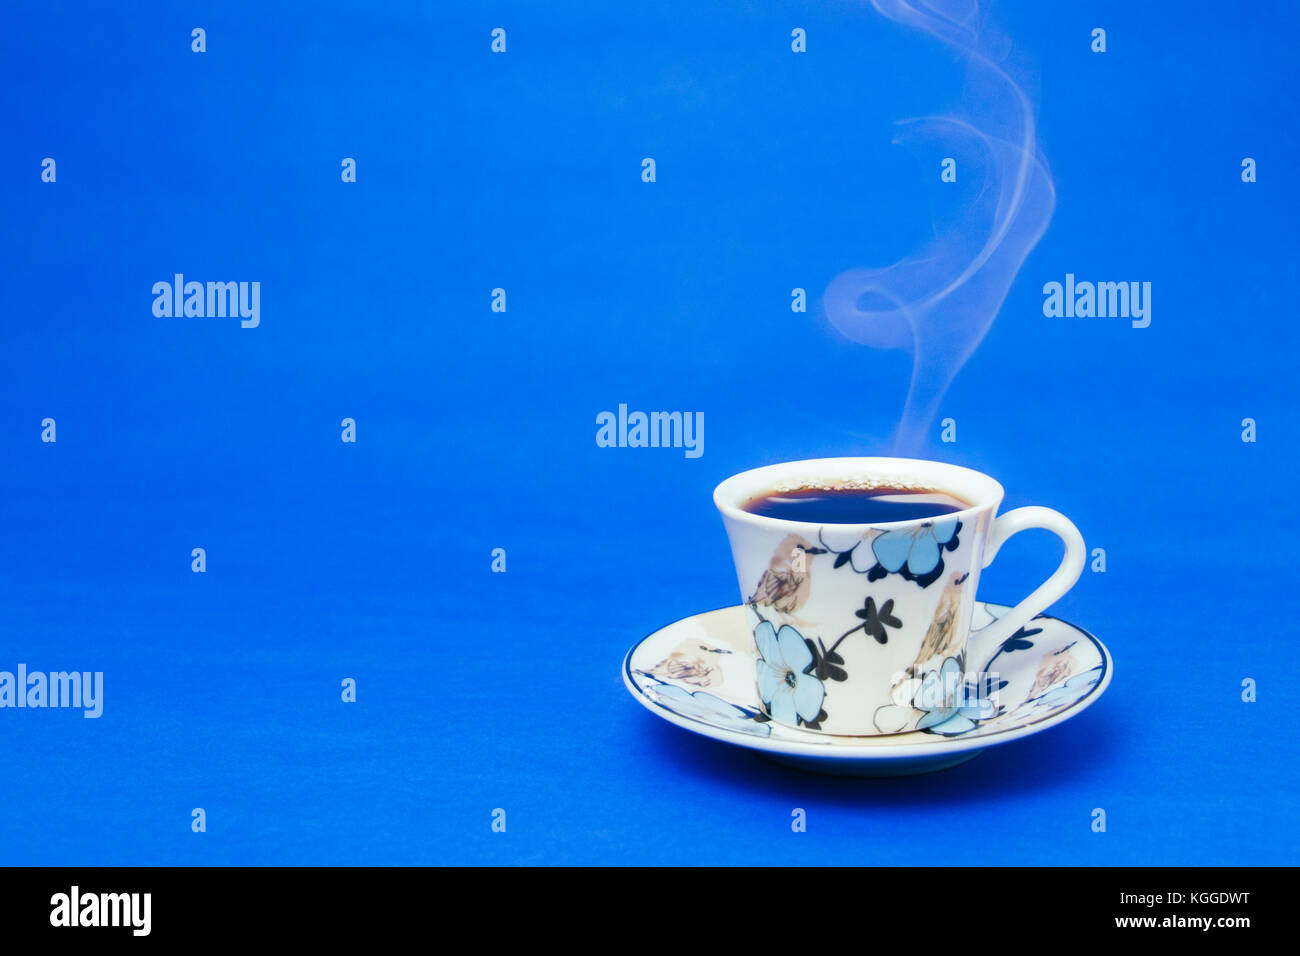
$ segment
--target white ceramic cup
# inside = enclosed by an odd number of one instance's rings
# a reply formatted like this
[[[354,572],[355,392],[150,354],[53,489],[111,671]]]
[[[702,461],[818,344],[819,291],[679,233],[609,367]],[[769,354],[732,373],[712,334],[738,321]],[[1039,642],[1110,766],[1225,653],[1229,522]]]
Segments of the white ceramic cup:
[[[1019,508],[994,518],[1005,492],[995,479],[973,470],[944,463],[899,458],[830,458],[777,464],[744,472],[722,482],[713,493],[731,544],[742,596],[749,609],[758,654],[756,680],[766,712],[777,722],[833,734],[875,735],[924,730],[962,709],[988,707],[986,676],[966,673],[966,651],[979,576],[1011,534],[1031,528],[1048,529],[1062,538],[1066,552],[1057,570],[1017,606],[979,632],[984,646],[998,646],[1070,589],[1081,574],[1086,554],[1082,535],[1064,515],[1043,507]],[[970,504],[966,509],[942,517],[874,524],[822,524],[765,517],[745,511],[744,504],[761,494],[809,487],[922,489],[943,492]]]

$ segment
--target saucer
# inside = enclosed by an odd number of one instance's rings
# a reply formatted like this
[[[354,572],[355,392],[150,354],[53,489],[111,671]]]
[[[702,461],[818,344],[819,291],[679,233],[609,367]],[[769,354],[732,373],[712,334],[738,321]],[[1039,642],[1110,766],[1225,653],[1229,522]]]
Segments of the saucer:
[[[978,630],[1010,610],[1002,605],[976,602],[967,659],[982,662],[981,672],[998,675],[997,712],[973,720],[958,715],[934,721],[927,730],[880,736],[838,736],[774,723],[763,711],[755,677],[757,653],[744,606],[733,606],[687,617],[651,634],[631,649],[624,661],[623,679],[632,695],[653,714],[698,734],[760,752],[780,762],[823,773],[862,776],[918,774],[947,768],[971,759],[985,749],[1040,732],[1078,715],[1100,697],[1110,682],[1113,665],[1106,647],[1087,631],[1059,619],[1042,614],[997,647],[981,641]]]

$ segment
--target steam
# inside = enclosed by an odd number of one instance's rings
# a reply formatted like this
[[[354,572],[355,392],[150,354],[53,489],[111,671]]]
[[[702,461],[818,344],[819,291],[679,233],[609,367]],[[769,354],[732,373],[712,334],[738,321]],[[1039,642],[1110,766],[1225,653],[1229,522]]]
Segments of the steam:
[[[1024,92],[996,62],[986,34],[980,33],[978,0],[871,0],[876,9],[889,18],[932,34],[965,58],[974,108],[970,117],[933,117],[902,121],[910,133],[937,133],[945,145],[941,156],[957,157],[959,182],[980,175],[984,187],[958,221],[941,231],[930,245],[886,268],[847,270],[829,283],[822,302],[832,324],[849,338],[878,349],[910,349],[913,359],[910,386],[893,445],[898,452],[917,451],[924,443],[947,388],[988,331],[1024,261],[1045,231],[1055,206],[1055,187],[1037,145],[1032,105]]]

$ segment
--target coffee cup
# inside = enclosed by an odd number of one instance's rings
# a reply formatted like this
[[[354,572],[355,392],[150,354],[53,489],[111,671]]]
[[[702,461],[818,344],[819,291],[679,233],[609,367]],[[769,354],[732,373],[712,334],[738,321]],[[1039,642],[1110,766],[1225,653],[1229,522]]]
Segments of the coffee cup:
[[[863,457],[798,461],[757,468],[726,479],[713,492],[730,544],[757,651],[755,680],[765,711],[775,722],[830,734],[870,736],[925,730],[962,711],[985,716],[995,703],[996,681],[968,670],[968,648],[979,577],[1011,535],[1034,527],[1052,531],[1064,541],[1064,556],[1055,572],[1019,604],[977,632],[983,647],[997,647],[1074,586],[1085,564],[1085,546],[1079,531],[1064,515],[1044,507],[1022,507],[997,516],[1005,491],[994,478],[961,466],[915,459]],[[913,502],[912,516],[901,520],[853,520],[852,501]],[[937,495],[952,503],[933,514],[923,514]],[[755,502],[792,502],[784,511],[756,507]],[[846,503],[827,521],[825,508],[837,502]],[[815,499],[824,507],[803,511],[801,502]]]

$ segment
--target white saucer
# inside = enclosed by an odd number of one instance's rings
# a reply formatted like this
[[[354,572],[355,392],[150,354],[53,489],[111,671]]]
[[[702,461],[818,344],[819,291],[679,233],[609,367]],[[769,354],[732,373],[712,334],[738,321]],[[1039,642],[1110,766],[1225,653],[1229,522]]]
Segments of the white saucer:
[[[630,650],[622,667],[624,680],[632,695],[652,713],[696,733],[760,752],[782,762],[824,773],[867,776],[923,773],[963,763],[987,748],[1037,733],[1078,715],[1100,696],[1109,684],[1114,666],[1104,645],[1089,633],[1058,618],[1041,615],[999,647],[981,645],[977,630],[968,644],[968,660],[983,662],[981,672],[999,675],[998,712],[984,719],[950,721],[925,731],[879,736],[837,736],[775,723],[765,717],[756,682],[756,651],[744,606],[734,606],[688,617],[651,634]],[[1008,610],[1005,606],[977,602],[971,627],[979,629]]]

